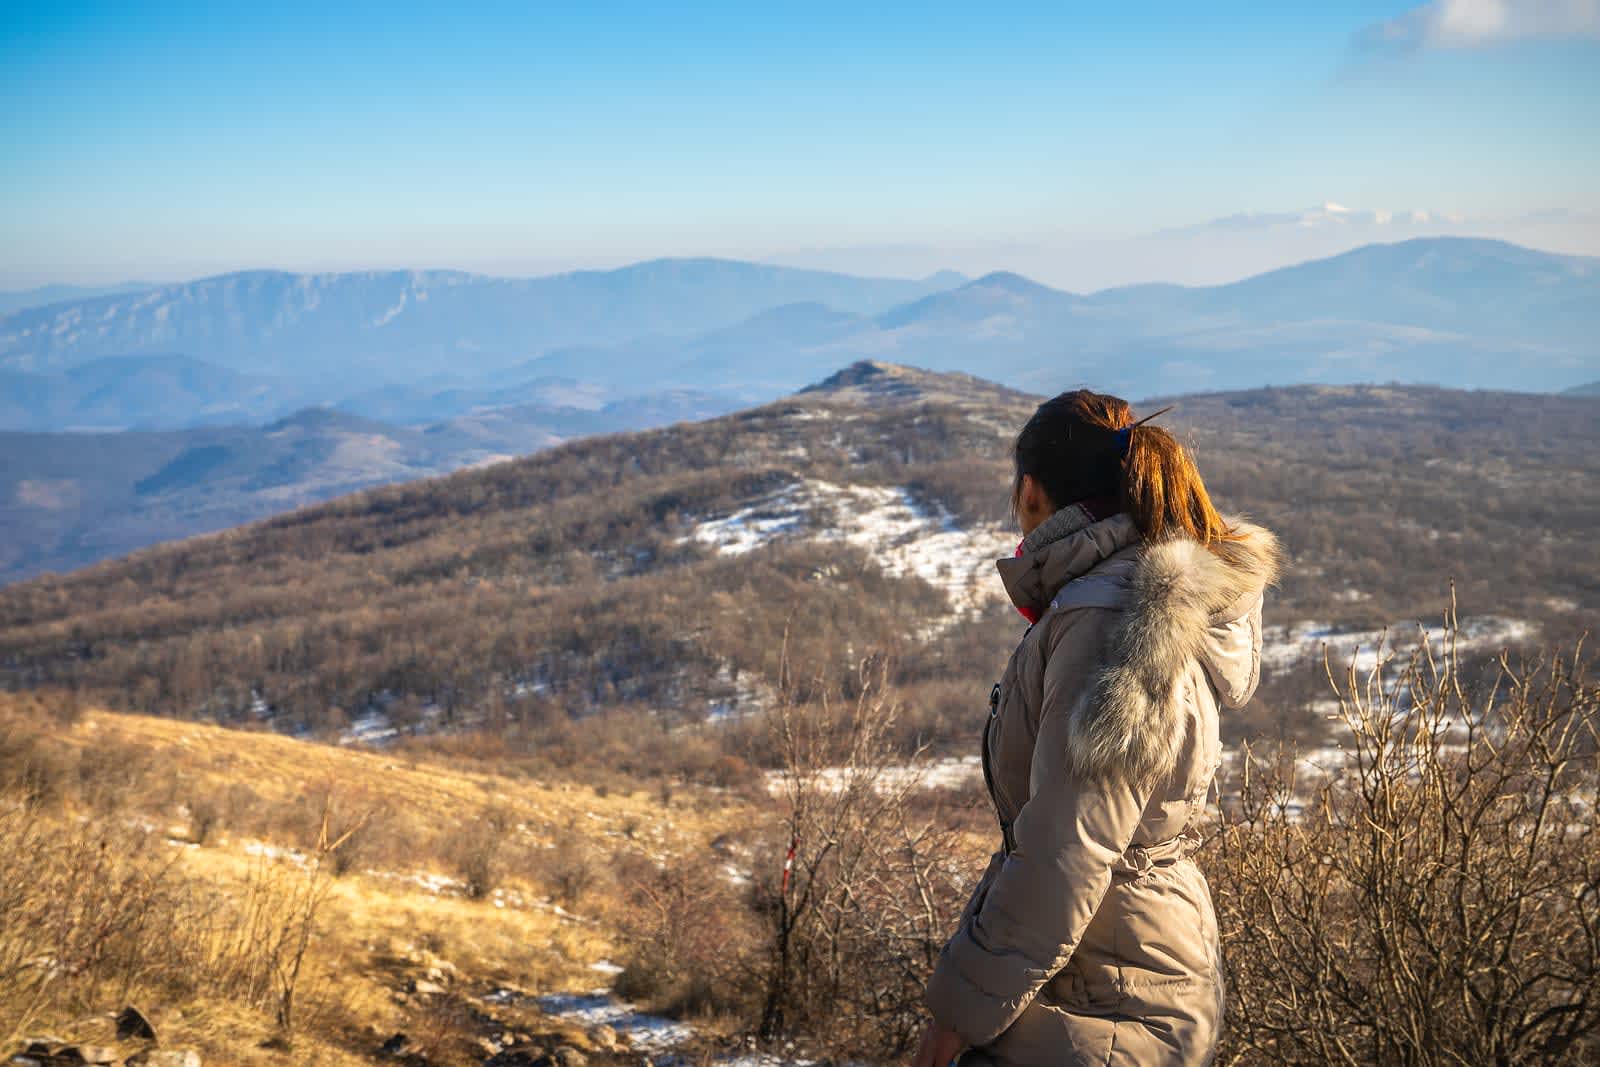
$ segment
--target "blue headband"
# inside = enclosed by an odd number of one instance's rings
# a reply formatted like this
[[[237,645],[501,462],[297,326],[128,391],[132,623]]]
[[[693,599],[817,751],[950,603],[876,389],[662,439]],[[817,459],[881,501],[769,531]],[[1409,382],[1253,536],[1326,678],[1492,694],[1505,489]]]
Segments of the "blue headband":
[[[1126,457],[1130,449],[1133,430],[1142,425],[1171,410],[1174,405],[1170,405],[1115,432],[1113,438],[1118,455]]]

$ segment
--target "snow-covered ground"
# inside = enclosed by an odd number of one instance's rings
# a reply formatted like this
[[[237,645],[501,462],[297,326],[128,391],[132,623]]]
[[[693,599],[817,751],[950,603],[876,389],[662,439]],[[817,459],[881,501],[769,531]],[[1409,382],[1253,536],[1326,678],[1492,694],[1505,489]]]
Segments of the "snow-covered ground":
[[[387,711],[395,702],[393,695],[386,692],[378,695],[364,711],[352,719],[339,738],[340,745],[362,745],[381,748],[395,741],[403,731]],[[437,730],[444,715],[444,708],[430,702],[421,707],[417,722],[405,732],[426,733]]]
[[[575,994],[568,993],[539,996],[534,999],[545,1014],[587,1027],[606,1025],[628,1041],[631,1050],[646,1055],[645,1061],[662,1067],[687,1066],[688,1062],[672,1052],[695,1037],[695,1029],[689,1024],[641,1012],[634,1005],[621,1000],[607,990],[597,989],[587,993]],[[713,1062],[721,1067],[808,1067],[816,1061],[751,1051],[747,1053],[716,1057]],[[490,993],[490,999],[515,999],[517,993]]]
[[[892,765],[879,768],[873,779],[874,792],[891,793],[912,786],[923,789],[958,788],[982,781],[981,756],[971,755],[908,765]],[[824,791],[837,792],[846,788],[853,772],[845,767],[826,767],[815,772],[811,780]],[[788,775],[781,771],[770,771],[766,778],[768,791],[774,794],[784,794],[788,785]]]
[[[399,732],[388,715],[377,709],[358,716],[341,735],[339,740],[342,745],[362,744],[369,745],[384,745],[398,737]]]
[[[1424,631],[1415,623],[1399,624],[1387,630],[1341,631],[1321,622],[1305,621],[1287,625],[1266,627],[1263,634],[1262,665],[1276,671],[1293,668],[1305,661],[1320,661],[1325,647],[1331,656],[1351,661],[1359,674],[1369,672],[1380,660],[1387,661],[1396,656],[1406,657],[1419,646]],[[1537,625],[1528,621],[1490,616],[1462,620],[1456,646],[1461,651],[1490,652],[1527,641],[1537,635]],[[1426,635],[1436,658],[1444,651],[1444,633],[1441,627],[1426,629]]]
[[[554,994],[536,997],[536,1002],[546,1014],[588,1027],[607,1025],[629,1040],[632,1049],[647,1053],[667,1051],[690,1040],[694,1035],[694,1028],[682,1022],[639,1012],[632,1004],[619,1000],[607,990],[602,989],[582,994]]]
[[[945,592],[956,615],[974,611],[987,600],[1004,596],[993,561],[1007,553],[1007,533],[999,526],[969,528],[961,526],[948,512],[920,504],[906,488],[835,484],[817,479],[792,483],[731,514],[701,521],[684,537],[730,556],[746,553],[781,539],[850,544],[866,550],[891,577],[917,576]]]
[[[730,665],[724,663],[714,678],[714,684],[728,688],[731,692],[726,697],[708,701],[705,721],[709,723],[724,723],[766,710],[777,702],[777,694],[773,687],[755,673],[747,671],[734,678]]]

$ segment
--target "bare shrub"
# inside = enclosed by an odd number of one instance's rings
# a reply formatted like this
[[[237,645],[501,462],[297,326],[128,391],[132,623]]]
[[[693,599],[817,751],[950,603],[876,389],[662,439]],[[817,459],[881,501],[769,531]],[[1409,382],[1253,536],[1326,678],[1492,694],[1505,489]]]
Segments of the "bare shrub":
[[[405,843],[410,837],[400,819],[391,811],[373,809],[360,823],[349,828],[351,832],[344,845],[332,855],[332,869],[335,876],[341,877],[350,873],[380,865],[394,866],[406,854]]]
[[[1585,679],[1580,656],[1516,666],[1503,657],[1492,677],[1475,688],[1463,683],[1453,606],[1441,661],[1424,646],[1392,678],[1382,666],[1361,679],[1352,669],[1335,687],[1347,736],[1348,765],[1319,781],[1298,780],[1293,761],[1266,762],[1246,753],[1235,798],[1205,851],[1226,949],[1229,1001],[1224,1063],[1591,1064],[1600,1053],[1600,827],[1597,823],[1596,735],[1600,690]]]
[[[263,856],[236,892],[220,893],[184,874],[184,852],[168,847],[163,836],[130,825],[120,817],[69,818],[28,805],[18,793],[0,794],[0,874],[0,1047],[15,1041],[38,1022],[66,1023],[151,994],[182,1001],[201,992],[271,1013],[285,1039],[293,1034],[304,977],[316,940],[318,916],[329,886],[328,859],[343,843],[329,832],[310,855],[281,860]]]
[[[287,1038],[292,1035],[295,1021],[296,999],[308,952],[317,929],[318,914],[328,894],[333,870],[332,858],[361,828],[364,817],[341,832],[332,828],[333,805],[331,796],[324,808],[317,843],[306,867],[306,877],[292,881],[285,911],[286,921],[277,927],[281,935],[272,942],[269,957],[275,997],[275,1017],[281,1033]]]
[[[619,996],[647,1001],[659,1010],[677,1014],[727,1014],[746,1018],[759,1009],[758,986],[762,929],[729,880],[709,860],[675,856],[660,867],[636,856],[619,863],[623,905],[618,921],[625,950],[625,968],[616,980]]]
[[[586,840],[580,836],[575,827],[570,827],[559,843],[547,858],[544,873],[558,903],[569,908],[579,907],[585,896],[598,882],[599,872],[589,853]]]
[[[60,727],[70,726],[78,722],[83,713],[83,702],[79,693],[72,689],[53,686],[44,686],[27,690],[0,693],[0,705],[18,718],[41,726],[52,725]]]
[[[159,965],[157,945],[182,904],[171,871],[177,854],[159,855],[159,838],[135,828],[52,819],[14,794],[0,797],[0,854],[9,858],[0,868],[0,1015],[11,1023],[0,1045],[16,1039],[46,1009],[82,1014],[108,999],[124,998]]]
[[[124,811],[147,793],[150,779],[150,755],[145,749],[129,743],[106,744],[96,742],[87,745],[77,752],[73,788],[85,804],[96,813],[108,815]]]
[[[199,845],[204,845],[210,842],[223,817],[223,804],[215,794],[207,792],[198,792],[191,797],[186,806],[189,814],[189,837],[192,842]]]
[[[782,754],[782,842],[788,849],[782,875],[757,881],[757,903],[766,919],[771,953],[765,981],[760,1032],[768,1040],[787,1032],[806,1034],[841,1054],[881,1059],[902,1055],[912,1046],[925,1016],[922,998],[926,980],[963,903],[961,856],[955,836],[933,804],[918,804],[920,750],[908,763],[893,745],[898,705],[886,687],[887,665],[881,660],[864,662],[857,671],[855,700],[841,702],[823,698],[801,704],[788,686],[770,715],[774,749]]]
[[[57,806],[71,794],[75,777],[74,763],[69,754],[33,724],[12,715],[0,715],[0,790],[28,808],[37,809]]]
[[[438,853],[450,864],[469,898],[481,899],[491,894],[500,884],[506,873],[506,839],[515,824],[510,812],[490,804],[463,825],[444,834],[437,846]]]
[[[480,1017],[473,1002],[454,990],[424,998],[411,1014],[407,1029],[408,1045],[418,1053],[414,1060],[427,1063],[461,1064],[482,1062],[483,1056],[473,1043]]]

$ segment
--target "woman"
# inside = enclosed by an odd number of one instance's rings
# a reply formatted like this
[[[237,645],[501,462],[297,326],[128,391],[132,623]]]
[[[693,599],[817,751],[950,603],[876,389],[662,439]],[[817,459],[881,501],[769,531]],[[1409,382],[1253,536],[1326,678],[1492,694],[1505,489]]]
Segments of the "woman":
[[[1025,537],[1014,558],[997,562],[1008,594],[1031,624],[992,692],[983,743],[984,776],[1000,822],[1001,842],[937,963],[925,996],[932,1018],[916,1060],[918,1067],[943,1067],[959,1052],[963,1064],[1197,1064],[1214,1057],[1223,1008],[1223,982],[1216,922],[1206,881],[1189,854],[1220,756],[1218,712],[1245,704],[1259,681],[1262,590],[1276,578],[1279,550],[1268,530],[1218,515],[1190,456],[1165,429],[1135,422],[1128,404],[1115,397],[1079,390],[1041,404],[1016,439],[1012,503]]]

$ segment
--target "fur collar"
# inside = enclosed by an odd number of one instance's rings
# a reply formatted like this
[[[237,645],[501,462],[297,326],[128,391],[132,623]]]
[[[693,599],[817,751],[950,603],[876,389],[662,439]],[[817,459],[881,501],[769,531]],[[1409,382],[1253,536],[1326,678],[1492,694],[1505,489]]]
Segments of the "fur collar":
[[[1198,657],[1211,626],[1240,617],[1278,576],[1282,556],[1275,536],[1263,527],[1236,520],[1231,524],[1244,538],[1206,548],[1188,537],[1144,545],[1134,568],[1125,610],[1109,636],[1109,660],[1100,670],[1089,693],[1068,714],[1068,754],[1074,773],[1082,779],[1117,778],[1146,785],[1171,775],[1184,742],[1180,703],[1171,692],[1186,663]]]
[[[1090,525],[1096,520],[1093,514],[1079,502],[1059,509],[1041,523],[1025,537],[1019,548],[1018,555],[1025,555],[1036,551]]]

